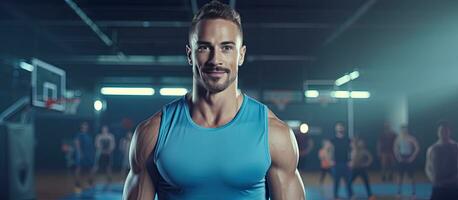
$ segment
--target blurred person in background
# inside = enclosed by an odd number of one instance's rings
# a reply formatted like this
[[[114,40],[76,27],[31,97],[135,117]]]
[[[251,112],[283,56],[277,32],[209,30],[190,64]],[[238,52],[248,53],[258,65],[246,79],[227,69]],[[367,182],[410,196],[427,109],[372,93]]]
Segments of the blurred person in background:
[[[353,199],[353,192],[350,179],[351,179],[350,161],[351,145],[351,139],[346,135],[346,131],[345,126],[343,122],[340,121],[335,123],[335,137],[330,140],[332,145],[332,162],[334,165],[332,169],[334,181],[334,188],[333,190],[335,199],[339,199],[338,195],[340,184],[341,179],[343,179],[346,185],[348,197]]]
[[[446,121],[440,121],[437,132],[438,141],[429,147],[427,151],[426,159],[426,163],[425,170],[428,177],[431,181],[433,186],[431,200],[435,200],[458,199],[458,145],[451,137],[451,129],[449,123]]]
[[[75,156],[74,160],[75,166],[75,192],[80,194],[83,187],[83,179],[87,179],[89,188],[93,185],[93,175],[92,170],[94,166],[94,145],[92,137],[88,132],[89,128],[89,124],[87,122],[83,122],[80,126],[80,131],[75,134],[74,141],[74,150]]]
[[[373,161],[373,157],[369,151],[367,149],[364,140],[363,140],[359,138],[356,138],[352,140],[352,147],[350,165],[352,172],[351,171],[352,176],[350,180],[352,184],[357,177],[361,177],[365,186],[367,195],[369,200],[375,200],[375,196],[373,196],[370,184],[369,177],[367,172],[367,168],[371,165]]]
[[[296,134],[295,134],[299,150],[299,158],[298,169],[301,170],[305,170],[307,163],[307,158],[314,146],[314,144],[313,140],[308,133],[303,133],[298,130],[295,130]]]
[[[324,182],[325,178],[328,173],[332,176],[331,172],[331,168],[334,164],[331,158],[332,150],[332,146],[331,142],[327,139],[323,139],[322,144],[322,146],[318,153],[318,157],[320,161],[320,186],[322,186]]]
[[[131,130],[130,129],[120,141],[119,147],[122,154],[122,160],[121,171],[123,176],[127,175],[129,168],[130,170],[129,159],[129,150],[133,134]]]
[[[106,187],[107,189],[112,180],[112,174],[113,154],[113,150],[114,152],[116,146],[115,142],[115,138],[113,134],[111,133],[110,132],[108,126],[104,125],[103,127],[102,125],[101,133],[98,134],[95,139],[95,145],[96,149],[97,161],[96,165],[94,169],[94,174],[96,174],[100,172],[104,173],[106,175],[107,181]]]
[[[406,173],[411,180],[412,184],[412,198],[415,198],[416,194],[416,182],[414,174],[414,167],[413,163],[417,157],[420,150],[420,147],[418,143],[416,138],[410,134],[407,125],[403,125],[401,128],[400,134],[396,137],[393,148],[394,148],[394,154],[396,159],[398,163],[399,176],[398,183],[398,197],[400,197],[402,193],[402,189],[404,176]]]
[[[396,135],[389,125],[389,123],[385,122],[384,124],[383,131],[379,137],[377,143],[377,154],[380,161],[381,167],[381,178],[383,182],[388,181],[392,181],[393,179],[394,169],[395,165],[395,161],[393,149],[394,142],[396,138]]]

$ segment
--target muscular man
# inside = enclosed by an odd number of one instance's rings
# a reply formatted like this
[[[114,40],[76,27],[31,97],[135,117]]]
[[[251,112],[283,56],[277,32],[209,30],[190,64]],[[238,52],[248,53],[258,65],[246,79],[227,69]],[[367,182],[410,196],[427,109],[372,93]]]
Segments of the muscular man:
[[[211,199],[266,199],[268,195],[272,199],[304,199],[304,191],[301,179],[297,170],[298,150],[294,135],[288,126],[277,118],[266,106],[243,94],[237,92],[238,67],[243,64],[246,48],[243,44],[243,36],[239,14],[228,6],[214,0],[204,6],[195,16],[191,25],[187,50],[188,61],[193,71],[193,87],[192,92],[168,104],[150,118],[140,124],[135,131],[130,150],[130,158],[131,168],[125,184],[123,198],[131,200],[153,199],[156,194],[159,199],[196,199],[200,200]]]
[[[438,137],[438,141],[434,144],[428,148],[427,152],[426,161],[426,165],[425,169],[428,177],[431,181],[433,185],[431,200],[452,199],[458,199],[458,145],[451,137],[451,131],[448,122],[443,121],[439,123],[439,125],[437,133]]]

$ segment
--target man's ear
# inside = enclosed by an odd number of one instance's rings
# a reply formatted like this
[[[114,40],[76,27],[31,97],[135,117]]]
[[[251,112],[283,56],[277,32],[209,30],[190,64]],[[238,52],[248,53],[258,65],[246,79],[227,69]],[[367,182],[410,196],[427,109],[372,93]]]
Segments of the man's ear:
[[[187,56],[188,64],[192,66],[193,65],[192,62],[192,50],[190,46],[188,45],[186,45],[186,52]]]
[[[246,47],[247,46],[243,45],[242,46],[240,49],[240,53],[238,62],[238,66],[241,66],[243,63],[245,59]]]

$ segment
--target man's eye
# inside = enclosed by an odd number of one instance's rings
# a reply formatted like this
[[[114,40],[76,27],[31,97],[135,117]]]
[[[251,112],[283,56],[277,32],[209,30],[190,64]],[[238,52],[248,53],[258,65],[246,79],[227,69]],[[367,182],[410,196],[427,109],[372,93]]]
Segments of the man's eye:
[[[225,51],[229,51],[233,50],[233,46],[232,46],[226,45],[228,46],[224,46],[221,48]]]
[[[198,51],[205,51],[209,49],[208,46],[198,46]]]

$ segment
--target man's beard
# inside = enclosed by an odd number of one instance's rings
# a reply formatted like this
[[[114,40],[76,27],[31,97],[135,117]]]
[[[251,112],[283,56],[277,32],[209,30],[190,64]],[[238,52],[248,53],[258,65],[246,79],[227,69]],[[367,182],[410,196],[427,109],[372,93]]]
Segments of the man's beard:
[[[224,81],[223,83],[219,83],[219,81],[217,80],[213,80],[213,78],[209,77],[202,78],[201,81],[201,85],[205,88],[211,93],[218,93],[225,90],[227,88],[236,80],[236,76],[231,76],[231,72],[227,73],[227,77]]]

